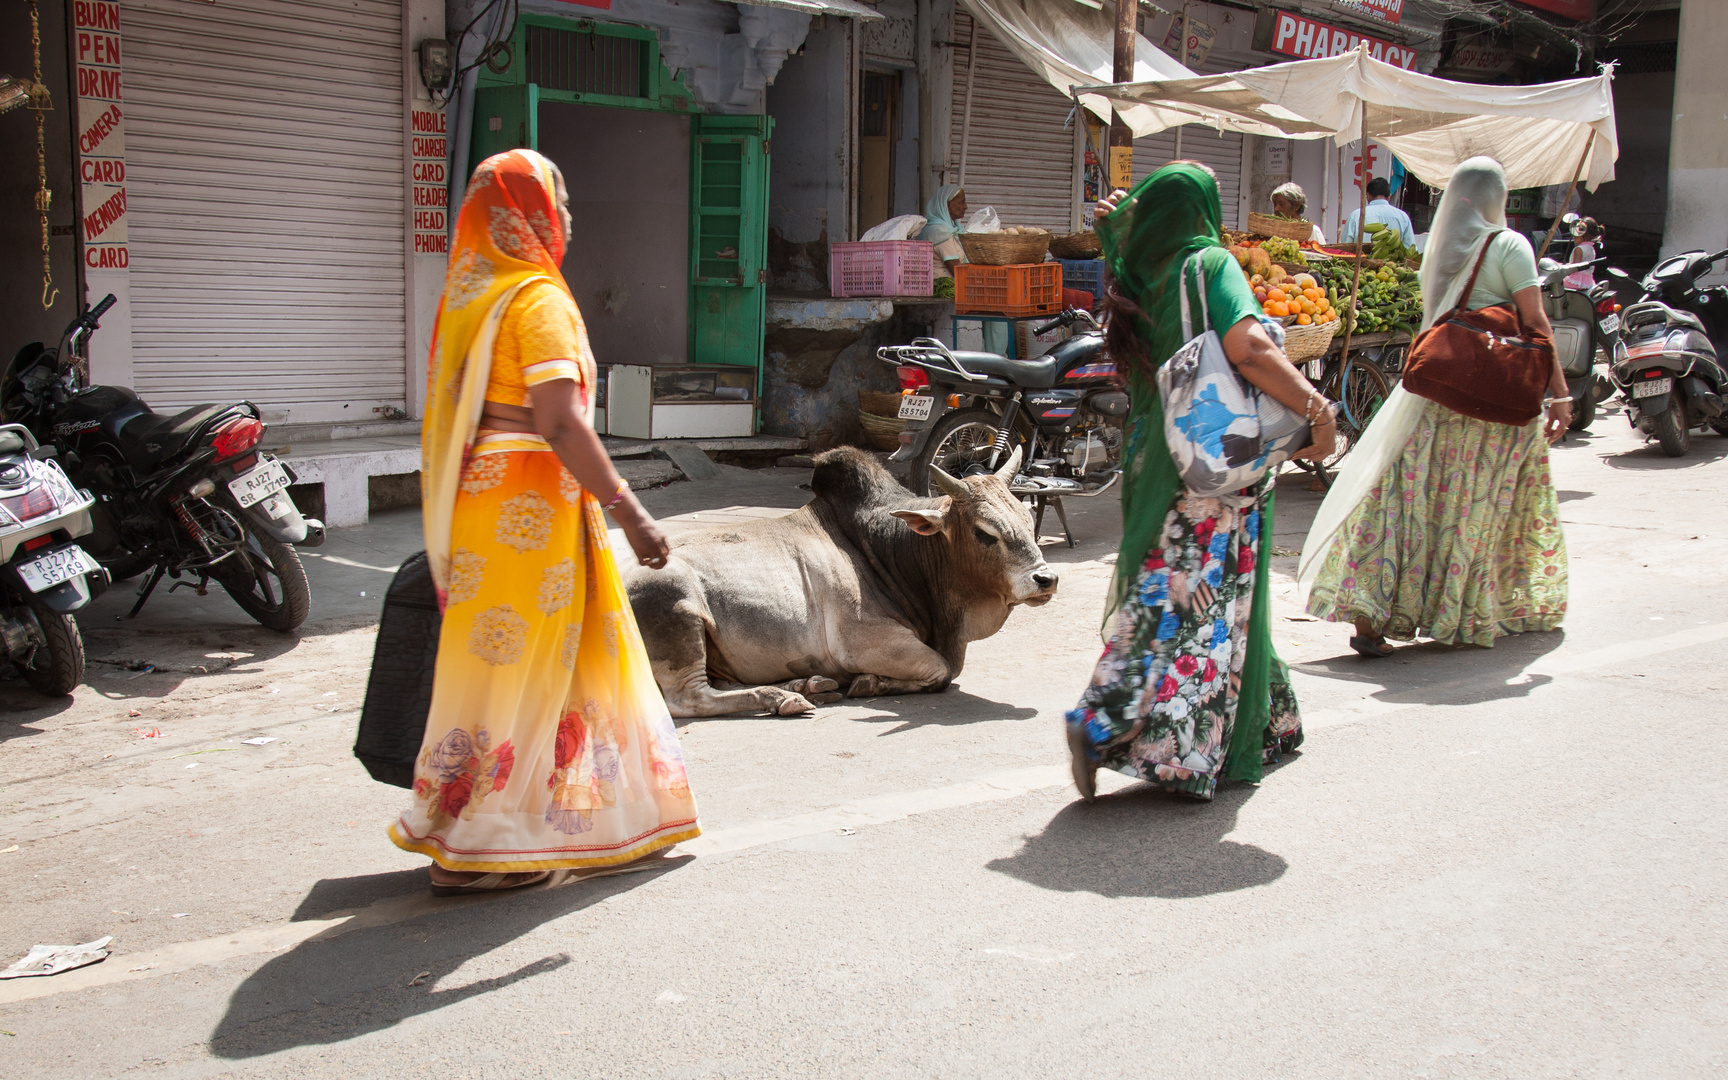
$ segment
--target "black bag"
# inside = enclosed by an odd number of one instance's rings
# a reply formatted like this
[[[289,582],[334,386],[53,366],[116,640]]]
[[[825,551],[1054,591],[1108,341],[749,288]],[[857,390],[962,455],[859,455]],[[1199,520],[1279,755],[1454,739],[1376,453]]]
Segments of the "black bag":
[[[386,594],[354,753],[375,780],[411,789],[415,762],[421,748],[429,712],[442,619],[426,553],[421,551],[402,563]]]

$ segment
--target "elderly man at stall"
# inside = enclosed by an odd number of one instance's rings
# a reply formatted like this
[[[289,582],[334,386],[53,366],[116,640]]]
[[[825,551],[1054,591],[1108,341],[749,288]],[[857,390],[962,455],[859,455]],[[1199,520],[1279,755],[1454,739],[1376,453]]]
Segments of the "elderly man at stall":
[[[1377,177],[1370,180],[1367,186],[1367,194],[1370,200],[1367,206],[1367,222],[1380,223],[1398,231],[1404,244],[1414,247],[1414,234],[1410,217],[1402,210],[1391,205],[1389,199],[1391,192],[1390,182],[1384,178]],[[1347,244],[1357,241],[1362,210],[1352,211],[1344,227],[1340,242]]]
[[[1304,190],[1293,182],[1287,182],[1274,189],[1270,197],[1274,214],[1278,217],[1295,220],[1301,220],[1305,217],[1306,197]],[[1318,224],[1312,224],[1310,240],[1321,245],[1327,242]]]

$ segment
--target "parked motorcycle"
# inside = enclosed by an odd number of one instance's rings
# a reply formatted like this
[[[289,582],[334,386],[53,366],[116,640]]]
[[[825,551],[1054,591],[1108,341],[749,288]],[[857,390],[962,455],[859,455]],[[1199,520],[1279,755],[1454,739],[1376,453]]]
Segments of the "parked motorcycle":
[[[1034,504],[1040,525],[1045,506],[1054,504],[1071,547],[1073,543],[1060,498],[1095,496],[1110,488],[1120,476],[1124,421],[1129,409],[1129,397],[1115,382],[1115,367],[1105,353],[1102,328],[1089,312],[1071,307],[1033,331],[1037,335],[1082,324],[1087,328],[1036,359],[1019,360],[992,353],[952,350],[934,338],[919,338],[909,345],[881,347],[877,357],[898,368],[903,395],[898,416],[908,422],[891,461],[911,463],[908,485],[915,494],[929,495],[932,466],[955,476],[994,471],[1019,447],[1023,463],[1009,490]]]
[[[1611,368],[1612,377],[1626,401],[1628,420],[1643,433],[1655,436],[1666,455],[1679,458],[1689,450],[1692,428],[1706,423],[1719,434],[1728,435],[1728,375],[1719,359],[1719,346],[1728,330],[1728,287],[1699,288],[1697,283],[1728,250],[1709,255],[1701,251],[1687,252],[1661,262],[1640,282],[1643,298],[1620,313],[1626,352]]]
[[[1619,310],[1613,284],[1602,280],[1586,291],[1565,286],[1565,277],[1606,262],[1605,257],[1566,265],[1544,257],[1539,267],[1544,308],[1552,326],[1554,347],[1564,373],[1573,405],[1572,431],[1585,431],[1595,418],[1597,405],[1613,393],[1613,383],[1595,368],[1598,350],[1612,363],[1624,350],[1619,331]]]
[[[75,540],[91,532],[92,495],[77,490],[53,457],[55,447],[41,446],[23,425],[0,425],[0,640],[6,655],[33,688],[48,696],[65,696],[84,680],[85,655],[79,628],[73,614],[108,587],[108,575]]]
[[[249,402],[196,406],[170,416],[156,413],[127,387],[88,385],[88,343],[113,295],[72,321],[56,350],[34,342],[20,350],[0,380],[0,421],[24,425],[38,440],[53,439],[69,477],[94,495],[88,549],[116,581],[150,571],[128,616],[136,616],[165,574],[204,596],[213,579],[251,616],[270,629],[284,631],[298,627],[310,613],[309,585],[294,546],[317,546],[324,537],[322,522],[303,517],[287,492],[295,476],[285,464],[256,448],[266,430],[257,408]]]

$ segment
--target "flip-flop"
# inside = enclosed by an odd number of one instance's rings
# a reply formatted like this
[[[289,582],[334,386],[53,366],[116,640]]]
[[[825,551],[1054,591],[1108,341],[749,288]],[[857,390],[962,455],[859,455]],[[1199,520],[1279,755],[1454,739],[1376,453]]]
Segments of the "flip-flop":
[[[1071,771],[1074,782],[1084,802],[1094,802],[1096,797],[1095,777],[1096,767],[1090,760],[1090,749],[1082,726],[1070,723],[1067,727],[1067,740],[1071,758]]]
[[[466,884],[442,884],[435,881],[431,883],[432,894],[439,896],[449,896],[476,893],[506,891],[540,883],[551,877],[551,871],[535,872],[487,873]],[[505,884],[506,879],[514,876],[518,873],[526,873],[525,880]]]
[[[1384,636],[1378,635],[1371,637],[1352,635],[1349,640],[1349,646],[1360,655],[1366,658],[1387,658],[1395,651],[1386,641]]]

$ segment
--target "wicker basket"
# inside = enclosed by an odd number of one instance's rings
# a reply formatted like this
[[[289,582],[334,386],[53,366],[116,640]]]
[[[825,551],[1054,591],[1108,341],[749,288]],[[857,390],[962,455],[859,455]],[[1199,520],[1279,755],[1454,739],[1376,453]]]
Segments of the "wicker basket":
[[[1338,320],[1324,323],[1316,323],[1308,325],[1286,325],[1285,330],[1285,353],[1292,364],[1299,364],[1325,354],[1342,321]]]
[[[873,448],[885,451],[893,451],[899,448],[898,437],[906,422],[897,418],[883,417],[860,410],[858,417],[866,442]]]
[[[1050,253],[1059,259],[1072,260],[1089,260],[1098,258],[1101,254],[1101,244],[1095,231],[1089,230],[1053,238],[1050,242]]]
[[[958,237],[969,262],[982,265],[1001,266],[1043,262],[1050,249],[1051,235],[1047,231],[1034,234],[979,233],[961,233]]]
[[[1312,224],[1304,221],[1293,222],[1256,212],[1251,212],[1248,217],[1248,231],[1252,234],[1285,238],[1298,241],[1309,241],[1312,236]]]
[[[903,395],[897,391],[875,391],[861,388],[858,392],[860,411],[880,417],[896,418]]]

